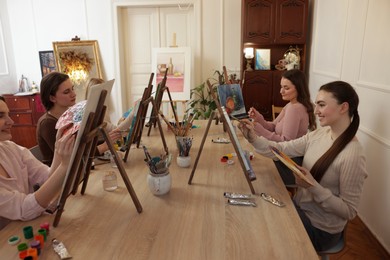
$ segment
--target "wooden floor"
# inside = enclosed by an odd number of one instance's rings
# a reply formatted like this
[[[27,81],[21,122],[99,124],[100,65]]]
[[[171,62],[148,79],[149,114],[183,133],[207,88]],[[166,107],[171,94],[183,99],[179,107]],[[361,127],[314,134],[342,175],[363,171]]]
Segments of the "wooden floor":
[[[390,259],[390,255],[381,245],[364,224],[359,217],[357,217],[348,224],[347,233],[347,242],[346,246],[343,251],[337,254],[330,255],[330,260],[345,260],[360,259],[379,260]]]

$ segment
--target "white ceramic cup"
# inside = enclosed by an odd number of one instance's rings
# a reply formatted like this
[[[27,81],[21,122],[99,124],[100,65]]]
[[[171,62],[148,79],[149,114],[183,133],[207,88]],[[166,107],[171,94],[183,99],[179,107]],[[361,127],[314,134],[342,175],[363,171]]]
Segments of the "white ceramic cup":
[[[169,192],[171,187],[171,176],[168,170],[166,173],[160,174],[154,174],[150,172],[149,173],[147,177],[147,181],[150,191],[155,195],[161,195],[165,194]]]
[[[191,164],[191,157],[189,156],[177,156],[177,165],[180,167],[184,168],[188,168]]]

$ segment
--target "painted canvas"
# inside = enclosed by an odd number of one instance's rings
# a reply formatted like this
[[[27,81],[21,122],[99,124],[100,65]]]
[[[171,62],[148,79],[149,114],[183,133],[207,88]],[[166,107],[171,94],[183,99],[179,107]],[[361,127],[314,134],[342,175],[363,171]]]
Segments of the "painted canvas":
[[[255,59],[255,69],[258,70],[270,70],[271,66],[270,65],[270,49],[256,49],[255,54],[256,54]]]
[[[153,86],[157,86],[163,79],[166,71],[167,73],[167,78],[166,85],[168,88],[173,100],[190,100],[191,78],[191,53],[189,47],[179,47],[177,48],[154,48],[153,51],[152,66],[152,70],[156,75]],[[163,100],[169,100],[167,93],[164,93]]]
[[[226,111],[231,117],[235,117],[240,119],[243,118],[247,118],[248,116],[244,103],[241,87],[239,84],[225,84],[223,85],[219,85],[217,89],[218,93],[218,95],[221,106],[225,107]]]

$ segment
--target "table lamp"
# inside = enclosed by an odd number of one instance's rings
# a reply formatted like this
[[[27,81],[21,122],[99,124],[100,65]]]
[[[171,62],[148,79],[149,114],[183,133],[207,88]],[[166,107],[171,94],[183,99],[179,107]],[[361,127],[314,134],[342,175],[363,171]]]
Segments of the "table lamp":
[[[252,64],[252,60],[254,57],[254,53],[253,55],[254,49],[252,48],[245,48],[244,51],[244,55],[246,59],[247,62],[246,67],[246,71],[251,71],[253,70],[251,64]]]

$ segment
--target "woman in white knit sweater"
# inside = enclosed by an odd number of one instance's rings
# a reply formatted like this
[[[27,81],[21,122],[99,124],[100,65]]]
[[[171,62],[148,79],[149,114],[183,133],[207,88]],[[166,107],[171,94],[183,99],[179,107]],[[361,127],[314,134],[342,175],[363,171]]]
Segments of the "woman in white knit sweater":
[[[329,249],[337,243],[347,222],[356,216],[364,181],[367,177],[366,164],[362,146],[355,135],[359,126],[358,104],[359,100],[357,93],[348,83],[341,81],[336,81],[323,85],[320,89],[316,99],[315,113],[318,117],[321,128],[309,133],[302,137],[291,141],[277,143],[257,136],[253,128],[253,123],[248,120],[243,120],[239,126],[245,137],[255,148],[262,155],[276,159],[268,146],[274,146],[290,157],[304,156],[302,167],[298,167],[313,184],[313,186],[297,176],[296,179],[298,189],[294,199],[294,203],[309,236],[316,250],[321,251]]]

